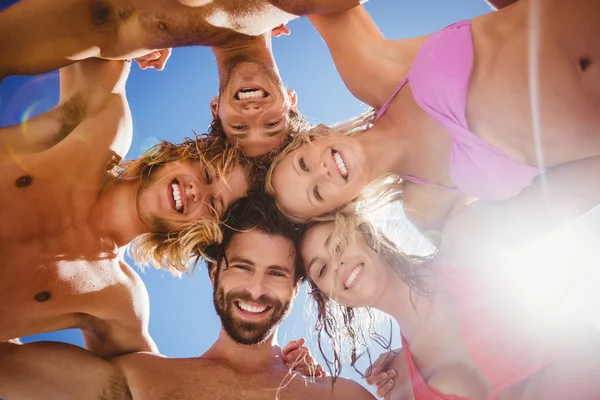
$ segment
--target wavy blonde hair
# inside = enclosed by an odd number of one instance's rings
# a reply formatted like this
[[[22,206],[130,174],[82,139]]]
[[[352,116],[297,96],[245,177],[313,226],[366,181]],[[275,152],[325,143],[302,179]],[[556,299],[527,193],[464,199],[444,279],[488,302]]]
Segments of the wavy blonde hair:
[[[386,350],[391,350],[391,318],[389,337],[385,337],[378,332],[379,315],[371,307],[352,308],[344,306],[334,301],[315,284],[308,276],[311,297],[314,301],[316,319],[315,330],[319,349],[334,380],[340,375],[342,367],[342,358],[348,357],[351,365],[359,374],[364,375],[356,369],[355,364],[362,355],[366,354],[371,364],[368,338],[377,343]],[[331,217],[334,228],[327,251],[336,258],[359,237],[363,238],[371,249],[376,252],[409,287],[411,301],[414,307],[413,294],[424,296],[432,294],[427,282],[427,277],[423,272],[432,256],[419,256],[406,254],[392,241],[376,229],[368,219],[355,213],[337,213]],[[304,227],[299,244],[300,249],[304,235],[313,227],[325,223],[320,221],[308,224]],[[325,354],[325,347],[333,353],[333,359],[328,358]]]
[[[206,246],[215,243],[219,243],[222,239],[219,218],[216,211],[211,215],[198,221],[190,222],[183,230],[164,232],[155,232],[142,235],[133,240],[128,249],[135,262],[141,265],[150,265],[155,268],[168,270],[177,276],[189,269],[189,262],[192,257],[202,257]],[[150,175],[153,169],[175,161],[188,160],[194,160],[213,167],[221,178],[226,178],[236,164],[245,164],[238,148],[222,138],[196,135],[194,139],[186,138],[178,145],[163,140],[143,153],[140,158],[123,162],[119,166],[118,178],[123,179],[138,179],[142,180]]]
[[[307,218],[288,212],[276,200],[276,205],[281,212],[292,221],[296,223],[305,223],[313,221],[331,221],[335,219],[335,214],[339,212],[343,214],[359,213],[367,215],[394,201],[401,200],[402,196],[402,180],[395,174],[390,173],[374,180],[365,186],[360,195],[349,203],[322,215],[317,217]],[[278,165],[292,152],[322,136],[343,135],[351,136],[364,131],[371,126],[375,118],[375,110],[371,109],[357,117],[345,122],[336,124],[330,127],[322,124],[315,126],[310,129],[294,134],[290,141],[278,155],[274,156],[266,176],[265,191],[277,200],[277,192],[273,183],[273,175]]]

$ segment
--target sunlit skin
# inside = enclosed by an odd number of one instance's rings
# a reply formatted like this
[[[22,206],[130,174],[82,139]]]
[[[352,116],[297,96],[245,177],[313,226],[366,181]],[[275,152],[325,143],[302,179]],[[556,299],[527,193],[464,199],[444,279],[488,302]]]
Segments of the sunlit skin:
[[[573,4],[556,0],[522,0],[500,10],[471,19],[473,53],[474,57],[468,85],[465,119],[470,131],[511,159],[526,165],[548,169],[566,163],[598,155],[600,151],[600,137],[597,133],[598,118],[597,107],[600,97],[595,61],[597,52],[598,2],[585,0]],[[327,44],[340,75],[354,96],[375,109],[381,109],[412,68],[414,60],[428,36],[397,40],[387,40],[361,6],[351,10],[333,15],[313,15],[309,18]],[[450,173],[452,137],[415,99],[416,89],[410,81],[393,97],[386,111],[365,136],[378,136],[379,148],[373,143],[364,147],[367,154],[363,168],[373,174],[366,176],[368,180],[390,173],[418,178],[435,185],[453,188],[462,182],[454,182]],[[412,183],[405,180],[402,189],[402,200],[410,220],[422,231],[440,231],[450,216],[474,198],[475,194]],[[297,216],[309,218],[344,205],[361,191],[355,188],[342,193],[328,204],[311,204],[309,197],[314,190],[318,177],[303,182],[291,167],[291,159],[275,170],[275,191],[283,209]],[[289,190],[294,190],[295,198],[290,197]]]
[[[259,400],[271,400],[276,396],[291,400],[319,399],[328,400],[374,400],[373,396],[359,384],[341,377],[332,385],[331,378],[321,376],[305,378],[295,373],[290,374],[289,364],[298,358],[308,354],[307,364],[313,362],[302,340],[294,342],[282,349],[277,345],[276,328],[280,320],[274,323],[272,318],[275,307],[260,313],[250,313],[239,308],[240,304],[260,307],[277,303],[291,305],[299,286],[294,277],[295,247],[290,239],[279,236],[271,236],[254,230],[234,235],[226,251],[230,267],[221,266],[218,277],[215,265],[211,275],[216,291],[222,291],[227,304],[219,313],[222,323],[218,338],[208,350],[199,357],[185,358],[171,358],[146,352],[129,354],[111,359],[101,359],[78,347],[62,343],[38,342],[19,346],[0,342],[0,375],[3,379],[0,385],[0,396],[7,398],[25,397],[32,400],[49,398],[80,399],[84,392],[90,400],[103,397],[122,399],[125,389],[132,400],[154,400],[178,397],[205,399],[248,398]],[[224,319],[231,319],[235,335],[227,334]],[[245,340],[252,339],[253,344],[242,344],[231,337]],[[287,312],[283,306],[279,318],[284,318]],[[55,360],[61,360],[61,368],[56,368]],[[301,362],[296,368],[302,370],[305,364]]]
[[[159,219],[170,229],[176,230],[181,229],[190,223],[216,214],[222,216],[230,203],[234,200],[246,195],[248,188],[245,171],[239,164],[235,165],[231,172],[223,179],[216,173],[214,167],[206,166],[200,161],[183,160],[170,163],[156,169],[151,178],[149,184],[140,191],[138,206],[141,214],[148,220]],[[181,212],[176,209],[172,186],[174,183],[178,186],[183,206]]]
[[[362,237],[357,237],[354,243],[333,258],[329,249],[334,224],[325,223],[311,228],[302,241],[301,254],[308,276],[321,290],[338,303],[348,307],[367,307],[379,304],[381,296],[384,296],[385,290],[397,278],[391,269],[365,241]],[[401,291],[396,294],[401,297]]]
[[[215,288],[215,304],[229,338],[242,344],[256,345],[271,341],[278,325],[288,314],[298,289],[294,281],[295,248],[291,240],[281,236],[269,236],[257,230],[238,234],[233,237],[226,251],[228,267],[223,263],[220,268],[218,279],[215,279],[216,267],[212,272],[211,277],[214,284],[218,284]],[[249,312],[247,307],[263,310],[260,312]],[[268,342],[269,347],[273,344]]]
[[[368,150],[361,140],[364,136],[346,136],[336,135],[319,137],[287,155],[277,167],[273,175],[273,185],[277,194],[277,199],[287,213],[307,218],[318,216],[333,210],[355,198],[369,181],[380,175],[372,169],[368,161],[369,157]],[[334,153],[339,154],[346,170],[339,167]]]
[[[252,39],[246,39],[231,43],[224,47],[212,47],[219,69],[220,89],[219,96],[212,99],[210,105],[213,119],[219,118],[228,139],[233,143],[238,144],[244,153],[250,157],[260,156],[279,147],[289,131],[289,111],[297,107],[297,95],[293,90],[285,88],[276,66],[271,47],[271,33]],[[284,25],[274,30],[273,35],[289,34],[289,30]],[[261,91],[258,97],[242,98],[244,94],[253,91]]]
[[[472,328],[458,332],[463,320],[474,326],[481,325],[481,336],[489,328],[493,347],[482,342],[477,353],[495,353],[494,330],[516,335],[515,349],[530,340],[533,348],[547,349],[553,355],[561,349],[567,349],[560,358],[524,382],[501,393],[500,399],[536,399],[537,392],[550,393],[549,387],[556,388],[560,400],[570,389],[580,393],[598,393],[598,382],[587,373],[590,363],[599,357],[598,334],[571,301],[572,297],[555,299],[555,289],[566,284],[548,284],[563,275],[548,270],[547,265],[534,257],[527,258],[520,264],[519,249],[536,242],[544,235],[585,212],[598,203],[598,186],[592,184],[593,177],[581,178],[582,171],[597,171],[600,159],[596,158],[560,166],[548,174],[545,184],[538,182],[515,197],[500,203],[480,201],[468,206],[449,223],[444,233],[443,246],[427,264],[418,267],[426,280],[429,294],[423,295],[410,291],[400,274],[393,273],[390,264],[367,245],[362,237],[346,238],[350,243],[345,249],[332,255],[329,242],[333,231],[333,223],[320,224],[310,229],[301,243],[301,255],[309,277],[321,291],[342,305],[353,307],[370,306],[385,312],[395,318],[410,346],[410,350],[428,384],[444,392],[465,395],[461,390],[476,390],[467,398],[480,398],[490,391],[489,383],[481,374],[471,375],[477,371],[470,356],[473,344],[467,349],[462,335],[469,332]],[[563,198],[546,198],[548,187],[556,191],[566,191],[579,200],[567,205]],[[579,379],[577,387],[569,387],[567,378],[557,380],[559,371]],[[455,274],[456,282],[464,282],[463,290],[458,293],[448,290]],[[551,309],[540,310],[540,299],[549,298],[561,304],[556,307],[548,300],[545,305]],[[365,264],[349,285],[349,277],[356,264]],[[392,365],[399,373],[404,369],[396,364],[403,361],[403,357],[396,357]],[[476,305],[473,309],[458,298],[464,295]],[[477,384],[471,388],[451,385],[452,382]],[[507,248],[516,251],[514,258],[504,255]],[[514,351],[511,342],[506,342],[506,351]],[[564,296],[574,288],[561,288]],[[570,313],[563,309],[566,304],[573,306]],[[568,285],[574,285],[578,278],[574,278]],[[580,292],[574,298],[582,298]]]
[[[96,57],[114,60],[137,59],[142,69],[149,68],[163,69],[171,53],[170,47],[193,46],[224,46],[239,39],[259,36],[299,16],[315,13],[330,13],[342,11],[360,4],[358,0],[288,0],[278,1],[276,7],[271,1],[261,0],[250,2],[240,2],[236,0],[185,0],[168,2],[153,0],[127,0],[116,2],[96,2],[89,4],[74,0],[63,1],[59,7],[50,6],[43,1],[36,0],[32,2],[18,2],[0,12],[0,37],[12,36],[13,40],[0,42],[0,82],[4,77],[16,74],[39,74],[51,71],[84,59]]]

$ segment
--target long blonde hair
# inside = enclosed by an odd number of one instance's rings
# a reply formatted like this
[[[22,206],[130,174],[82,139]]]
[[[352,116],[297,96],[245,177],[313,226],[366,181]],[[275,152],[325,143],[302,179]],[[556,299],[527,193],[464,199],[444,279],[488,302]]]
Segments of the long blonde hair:
[[[402,180],[395,174],[391,173],[374,180],[365,186],[360,195],[349,203],[318,217],[307,218],[290,213],[283,208],[280,203],[276,202],[278,209],[292,221],[298,223],[304,223],[312,221],[330,221],[334,219],[334,215],[338,212],[345,214],[355,212],[367,215],[394,201],[401,200],[402,196]],[[296,133],[288,144],[278,155],[274,157],[266,176],[265,191],[277,200],[277,194],[273,182],[273,176],[277,167],[290,153],[320,137],[334,135],[345,135],[352,136],[369,128],[375,119],[375,110],[371,109],[357,117],[345,122],[336,124],[330,127],[321,124],[305,131]]]
[[[177,275],[189,269],[189,260],[195,256],[203,256],[204,248],[211,244],[220,242],[222,238],[218,215],[215,213],[200,220],[191,222],[183,230],[164,232],[155,232],[142,235],[133,240],[128,249],[135,262],[141,265],[150,265],[158,269],[165,269]],[[143,179],[151,174],[153,169],[177,160],[198,160],[205,165],[211,165],[219,176],[224,178],[229,174],[236,164],[243,160],[237,147],[230,144],[227,140],[217,137],[197,136],[193,139],[187,137],[181,144],[174,144],[166,141],[162,141],[142,154],[140,158],[123,162],[119,166],[120,170],[118,174],[120,179]]]

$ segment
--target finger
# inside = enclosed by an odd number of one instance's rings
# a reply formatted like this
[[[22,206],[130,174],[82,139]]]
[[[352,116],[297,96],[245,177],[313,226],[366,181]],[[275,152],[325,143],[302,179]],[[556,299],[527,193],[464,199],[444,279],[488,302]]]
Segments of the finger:
[[[376,375],[371,375],[368,379],[367,377],[367,382],[371,385],[377,385],[385,383],[387,380],[396,376],[396,374],[395,370],[389,370],[383,372]]]
[[[282,350],[282,352],[289,352],[298,348],[304,345],[305,341],[304,337],[299,339],[290,341]]]
[[[292,362],[296,361],[300,353],[300,350],[296,349],[284,355],[284,358],[288,361]]]
[[[141,70],[146,70],[148,67],[148,61],[142,60],[136,60],[136,62]]]
[[[289,353],[286,358],[289,360],[296,361],[301,361],[307,363],[309,362],[307,361],[312,361],[312,358],[308,352],[305,348],[299,348]]]
[[[161,52],[159,51],[154,51],[142,57],[139,57],[144,60],[150,60],[148,61],[160,59],[159,58],[161,57]]]
[[[390,393],[393,388],[395,383],[393,379],[389,379],[385,384],[378,388],[376,393],[378,397],[384,397]]]

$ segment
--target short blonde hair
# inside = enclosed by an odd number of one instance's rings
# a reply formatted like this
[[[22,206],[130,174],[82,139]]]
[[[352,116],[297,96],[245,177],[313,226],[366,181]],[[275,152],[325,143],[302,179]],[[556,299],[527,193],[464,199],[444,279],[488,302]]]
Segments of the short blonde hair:
[[[129,247],[130,253],[135,262],[144,265],[150,265],[155,268],[168,270],[177,276],[189,269],[189,261],[194,256],[199,257],[203,256],[205,247],[214,243],[219,243],[222,239],[219,217],[216,213],[200,220],[191,222],[181,231],[155,232],[142,235],[133,240]],[[213,166],[220,177],[225,178],[238,163],[243,163],[238,148],[222,138],[201,136],[196,135],[194,139],[186,138],[181,144],[174,144],[166,141],[162,141],[142,154],[140,158],[123,162],[119,166],[120,170],[117,176],[121,179],[142,179],[146,176],[150,175],[153,169],[174,161],[189,160],[198,160],[203,164]]]
[[[283,214],[295,223],[304,223],[312,221],[331,221],[335,219],[335,214],[339,212],[346,214],[356,212],[363,214],[369,214],[386,205],[402,198],[402,180],[395,174],[387,174],[368,183],[359,196],[346,205],[317,217],[307,218],[293,214],[287,211],[276,200],[276,205]],[[357,117],[345,122],[336,124],[330,127],[323,125],[318,125],[308,130],[296,133],[286,147],[277,155],[273,159],[266,176],[265,191],[277,200],[277,194],[273,182],[273,175],[278,165],[291,153],[307,143],[311,142],[319,137],[333,135],[353,135],[369,128],[375,119],[375,110],[371,109]]]

